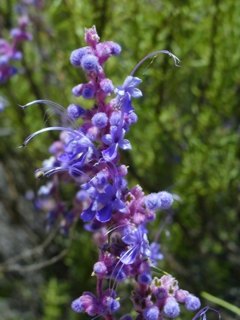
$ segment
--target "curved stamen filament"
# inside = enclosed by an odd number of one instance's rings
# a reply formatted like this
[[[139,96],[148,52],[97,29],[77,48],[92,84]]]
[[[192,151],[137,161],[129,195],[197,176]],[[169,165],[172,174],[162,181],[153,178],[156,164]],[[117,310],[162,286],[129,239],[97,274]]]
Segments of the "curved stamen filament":
[[[63,120],[71,124],[73,124],[73,123],[72,119],[68,117],[67,113],[65,108],[59,104],[53,101],[45,99],[41,99],[39,100],[35,100],[28,103],[24,105],[18,105],[24,110],[30,107],[31,106],[35,105],[40,106],[38,105],[42,104],[46,106],[50,106],[53,111],[54,112],[60,116],[61,116]]]
[[[81,135],[80,133],[73,130],[69,128],[63,127],[59,127],[55,126],[57,127],[49,127],[41,129],[33,133],[26,138],[23,143],[20,147],[25,147],[33,138],[42,133],[50,131],[67,131],[73,134],[79,134],[80,137]]]
[[[167,50],[158,50],[160,51],[155,51],[151,53],[146,56],[141,60],[138,63],[133,69],[130,74],[132,77],[134,74],[141,65],[148,59],[152,57],[156,56],[161,53],[169,55],[174,60],[175,66],[179,67],[180,59],[175,56],[174,54]]]

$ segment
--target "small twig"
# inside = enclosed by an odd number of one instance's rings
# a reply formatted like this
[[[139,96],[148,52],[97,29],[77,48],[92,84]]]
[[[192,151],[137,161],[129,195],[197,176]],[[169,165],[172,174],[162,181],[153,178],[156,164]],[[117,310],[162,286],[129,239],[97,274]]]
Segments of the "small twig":
[[[0,270],[4,270],[6,267],[8,270],[10,264],[12,264],[22,259],[30,258],[30,257],[38,255],[41,255],[44,250],[52,241],[55,237],[58,231],[58,228],[57,228],[51,232],[43,243],[39,245],[32,249],[28,249],[15,256],[8,259],[0,265]]]
[[[16,272],[23,273],[36,271],[42,269],[55,263],[62,259],[66,254],[68,250],[66,249],[64,249],[57,255],[45,261],[43,261],[27,266],[15,265],[4,268],[0,268],[0,271],[3,272]]]

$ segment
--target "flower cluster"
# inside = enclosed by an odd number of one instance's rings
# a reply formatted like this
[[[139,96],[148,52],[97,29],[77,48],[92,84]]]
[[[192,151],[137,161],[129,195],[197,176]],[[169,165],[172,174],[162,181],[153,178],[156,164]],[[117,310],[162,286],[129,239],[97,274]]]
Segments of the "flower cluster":
[[[116,292],[117,284],[131,278],[134,286],[131,298],[136,316],[124,315],[121,320],[133,319],[158,320],[166,318],[176,318],[180,313],[180,304],[184,304],[187,310],[194,311],[200,307],[200,300],[185,290],[180,289],[176,280],[171,275],[164,275],[159,278],[153,277],[152,269],[162,257],[158,243],[149,243],[147,225],[155,219],[156,212],[160,210],[167,210],[172,206],[174,199],[173,195],[167,191],[163,191],[145,195],[141,187],[137,185],[129,189],[126,178],[127,172],[127,167],[120,163],[120,150],[131,150],[131,145],[126,136],[131,126],[137,122],[137,116],[132,105],[132,99],[141,97],[142,93],[138,87],[142,80],[132,75],[128,76],[121,86],[115,87],[111,80],[107,78],[104,72],[104,64],[109,58],[120,54],[121,48],[118,44],[111,41],[101,42],[94,26],[85,31],[85,39],[87,46],[75,50],[71,53],[70,62],[74,67],[82,69],[86,74],[87,82],[76,85],[72,90],[73,94],[93,101],[93,108],[86,110],[80,105],[70,104],[67,109],[69,126],[44,128],[31,135],[25,140],[24,145],[40,133],[53,130],[61,131],[60,138],[50,146],[51,157],[43,163],[43,167],[36,172],[36,176],[51,176],[52,180],[46,185],[41,187],[39,191],[39,206],[48,211],[48,225],[50,226],[57,220],[62,219],[62,229],[66,232],[73,222],[80,217],[84,223],[86,229],[93,232],[96,244],[99,249],[98,261],[93,265],[93,274],[96,278],[96,293],[86,292],[72,302],[72,309],[76,312],[83,312],[92,317],[101,316],[105,319],[114,319],[114,314],[119,312],[121,301]],[[72,206],[69,208],[63,200],[59,200],[58,186],[61,182],[75,184],[76,192]],[[51,102],[52,107],[59,111],[60,106]]]
[[[29,24],[29,20],[27,15],[23,15],[19,17],[18,26],[10,31],[10,42],[0,37],[0,84],[8,81],[11,77],[17,73],[17,69],[14,65],[14,62],[22,59],[22,54],[21,47],[22,43],[26,41],[30,41],[32,38],[31,33],[27,32],[27,28]]]

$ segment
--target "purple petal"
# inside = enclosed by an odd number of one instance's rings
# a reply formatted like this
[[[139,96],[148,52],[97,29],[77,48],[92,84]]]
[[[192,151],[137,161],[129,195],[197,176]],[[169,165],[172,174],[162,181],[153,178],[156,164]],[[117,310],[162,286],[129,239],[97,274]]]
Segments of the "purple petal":
[[[103,136],[102,139],[103,143],[107,145],[108,145],[112,144],[113,140],[111,135],[109,134],[107,134]]]
[[[128,76],[125,80],[123,84],[123,88],[127,89],[128,88],[135,87],[143,81],[140,78],[136,77]]]
[[[86,137],[81,137],[83,138],[79,139],[79,142],[78,142],[80,146],[86,148],[84,147],[89,147],[93,146],[92,142]]]
[[[75,156],[71,153],[64,153],[60,154],[57,158],[58,161],[63,162],[68,162],[73,159],[73,156]]]
[[[113,161],[117,156],[117,150],[118,144],[116,143],[114,144],[113,144],[108,148],[102,151],[103,158],[108,162]]]
[[[124,264],[128,265],[134,263],[136,259],[138,254],[139,254],[139,247],[137,246],[135,247],[123,252],[122,253],[120,257],[120,261]]]
[[[106,222],[110,220],[112,215],[112,210],[111,206],[105,206],[104,208],[96,212],[96,219],[101,222]]]
[[[124,230],[124,234],[125,234],[122,238],[122,239],[125,244],[131,245],[135,245],[138,241],[138,236],[137,229],[135,229],[133,230],[128,228]]]
[[[125,213],[126,209],[126,204],[122,201],[119,199],[115,199],[113,203],[113,209],[119,211],[123,213]]]
[[[120,142],[119,143],[119,147],[124,150],[127,150],[132,148],[130,142],[128,141],[130,140],[124,139]]]
[[[128,113],[132,111],[133,109],[132,105],[131,104],[131,98],[130,94],[126,93],[124,97],[121,100],[121,105],[124,111],[124,112]]]
[[[123,134],[123,130],[120,126],[116,127],[118,126],[111,126],[110,129],[110,133],[114,142],[115,142],[120,139],[120,138]]]
[[[137,98],[142,97],[143,94],[142,94],[141,90],[137,88],[132,88],[134,89],[131,89],[128,91],[130,95],[134,98]]]
[[[88,209],[83,211],[81,214],[81,219],[85,222],[91,221],[94,217],[96,212],[91,210],[91,207],[89,208]]]
[[[111,126],[119,126],[121,122],[122,115],[120,111],[115,111],[111,114],[110,121]]]

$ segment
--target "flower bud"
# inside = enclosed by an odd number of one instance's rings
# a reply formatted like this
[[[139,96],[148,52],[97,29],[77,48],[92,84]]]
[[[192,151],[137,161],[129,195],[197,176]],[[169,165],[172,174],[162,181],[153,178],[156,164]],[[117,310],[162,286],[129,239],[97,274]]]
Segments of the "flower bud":
[[[85,112],[85,111],[81,106],[74,104],[70,104],[67,109],[68,116],[72,119],[74,120],[80,118]]]
[[[158,320],[159,314],[160,312],[157,306],[152,306],[147,308],[146,308],[143,313],[143,316],[144,320]]]
[[[200,308],[201,304],[200,299],[195,296],[191,294],[190,294],[186,297],[185,302],[185,306],[187,310],[191,311],[195,311]]]
[[[91,54],[86,54],[88,55],[84,55],[81,60],[81,67],[82,67],[84,71],[88,72],[93,71],[97,71],[98,67],[99,66],[97,57]]]
[[[167,299],[163,309],[165,315],[170,318],[174,318],[178,317],[180,313],[180,309],[179,305],[174,297],[170,297],[168,298]]]
[[[108,121],[108,117],[107,117],[106,113],[102,112],[99,112],[97,113],[92,117],[92,121],[93,125],[99,128],[103,128],[107,126]]]

